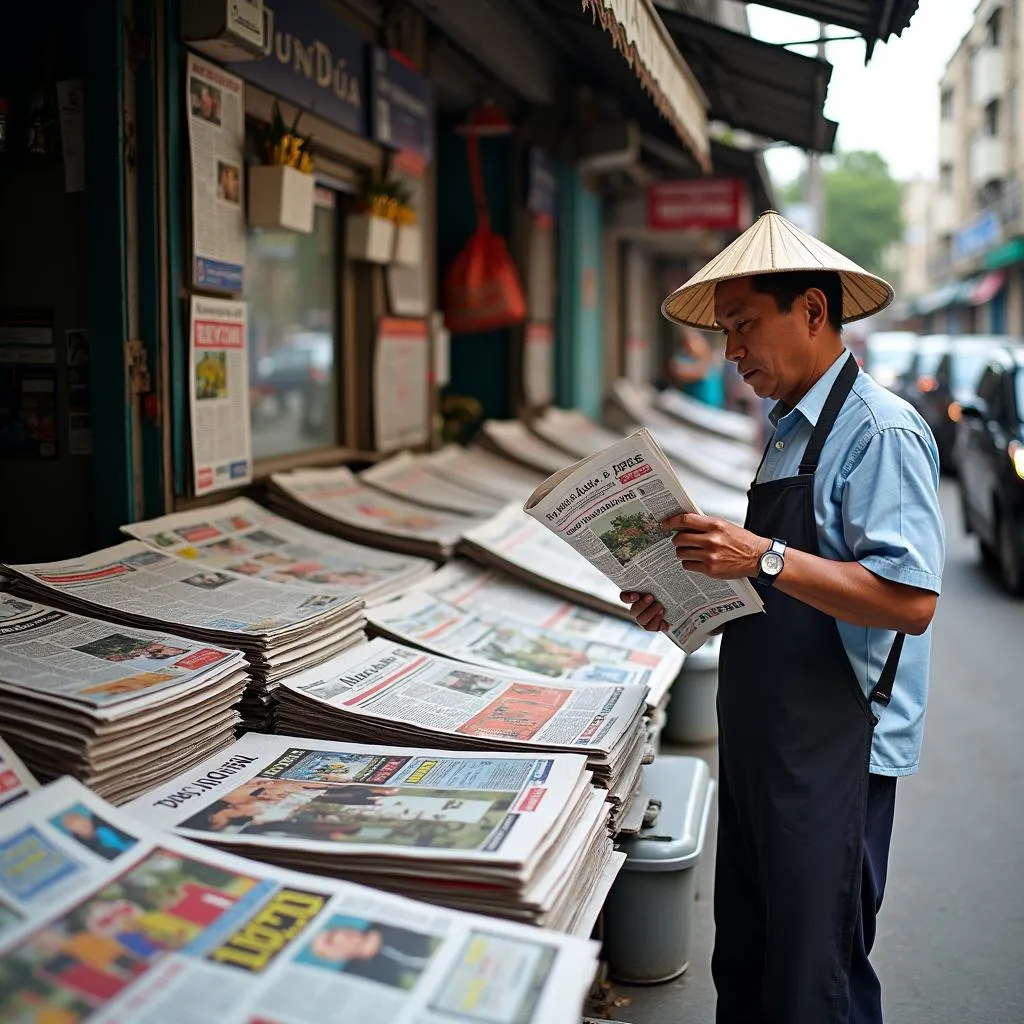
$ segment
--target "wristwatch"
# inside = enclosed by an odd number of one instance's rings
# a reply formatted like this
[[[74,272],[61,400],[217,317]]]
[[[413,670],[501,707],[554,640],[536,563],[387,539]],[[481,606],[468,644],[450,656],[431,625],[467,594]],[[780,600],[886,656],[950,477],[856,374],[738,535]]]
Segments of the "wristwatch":
[[[771,586],[783,570],[785,562],[785,553],[787,545],[783,541],[776,538],[772,542],[770,546],[760,557],[758,574],[754,581],[758,585],[766,588]]]

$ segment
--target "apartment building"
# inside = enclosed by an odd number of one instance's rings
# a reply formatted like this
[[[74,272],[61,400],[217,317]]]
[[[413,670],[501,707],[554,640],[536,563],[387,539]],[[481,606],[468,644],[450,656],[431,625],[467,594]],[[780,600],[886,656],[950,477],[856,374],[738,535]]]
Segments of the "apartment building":
[[[1024,178],[1024,116],[1020,91],[1024,84],[1024,29],[1019,0],[982,0],[976,9],[973,26],[949,62],[940,84],[939,161],[933,202],[924,210],[916,203],[909,225],[928,237],[927,275],[929,290],[913,299],[912,308],[924,330],[945,333],[1024,333],[1024,222],[1021,203]]]

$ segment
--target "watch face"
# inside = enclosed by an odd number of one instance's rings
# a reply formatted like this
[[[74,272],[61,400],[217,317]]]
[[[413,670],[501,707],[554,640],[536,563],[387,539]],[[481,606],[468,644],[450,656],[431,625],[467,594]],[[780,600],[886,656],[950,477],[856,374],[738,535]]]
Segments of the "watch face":
[[[765,574],[773,576],[778,575],[782,570],[784,563],[782,556],[772,550],[764,554],[761,559],[761,569]]]

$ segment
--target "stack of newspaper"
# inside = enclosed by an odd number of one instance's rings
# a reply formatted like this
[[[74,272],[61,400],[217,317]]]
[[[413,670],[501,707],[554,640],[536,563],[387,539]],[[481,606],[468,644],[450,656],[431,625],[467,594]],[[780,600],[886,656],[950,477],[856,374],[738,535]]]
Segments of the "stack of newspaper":
[[[240,708],[246,728],[271,729],[273,724],[273,694],[281,676],[312,666],[365,639],[362,602],[287,584],[272,583],[220,569],[213,569],[154,549],[135,540],[79,558],[57,563],[8,566],[17,579],[15,591],[71,611],[79,611],[123,624],[173,632],[200,641],[243,650],[250,664],[250,683]]]
[[[320,594],[370,601],[387,599],[405,591],[414,582],[428,576],[435,567],[431,561],[351,543],[308,528],[277,515],[244,497],[226,503],[125,526],[122,531],[154,548],[213,568],[267,581],[303,587]]]
[[[669,637],[689,654],[732,619],[763,611],[762,601],[748,580],[720,580],[684,569],[669,535],[661,527],[662,522],[680,513],[701,513],[677,477],[672,466],[648,431],[643,430],[547,479],[528,500],[525,510],[569,551],[586,560],[593,570],[602,574],[616,591],[652,594],[664,608]]]
[[[519,1024],[579,1024],[584,999],[596,972],[596,944],[584,939],[426,904],[350,883],[255,862],[152,829],[135,817],[113,807],[72,779],[63,779],[0,810],[3,894],[0,942],[0,1020],[71,1023],[92,1020],[177,1024],[181,1022],[322,1024],[325,1020],[425,1024],[510,1021]]]
[[[476,517],[426,508],[421,505],[386,494],[363,483],[346,466],[327,469],[301,469],[272,476],[268,499],[289,516],[304,521],[315,529],[337,534],[353,541],[442,561],[450,556],[462,533],[480,521]]]
[[[38,784],[35,778],[7,743],[0,739],[0,807],[12,802],[37,788]]]
[[[451,443],[436,452],[421,457],[430,472],[463,488],[478,492],[497,501],[502,505],[511,501],[521,503],[543,478],[545,474],[478,448],[468,449]]]
[[[497,512],[505,503],[503,498],[489,495],[448,479],[436,471],[437,460],[432,455],[402,452],[358,474],[362,481],[383,492],[441,511],[487,516]]]
[[[50,608],[9,594],[0,594],[0,731],[42,780],[67,773],[75,776],[117,803],[199,762],[233,740],[239,717],[236,707],[248,679],[243,654],[177,636],[122,627]],[[6,791],[0,782],[0,801]]]
[[[481,427],[480,441],[499,454],[540,472],[550,474],[563,468],[570,460],[560,446],[553,446],[536,435],[521,420],[485,420]]]
[[[603,791],[593,788],[584,756],[462,753],[249,734],[219,756],[140,797],[125,809],[148,825],[280,865],[348,879],[458,909],[471,910],[572,932],[592,927],[620,863],[607,830],[608,808]]]
[[[731,440],[753,445],[757,443],[759,432],[758,424],[753,418],[742,413],[710,405],[674,388],[668,388],[654,395],[654,404],[661,411],[693,428]]]
[[[529,428],[549,445],[561,449],[577,459],[586,457],[620,440],[622,436],[595,423],[579,410],[567,410],[550,405],[543,413],[530,421]]]
[[[283,681],[279,719],[280,731],[296,735],[412,746],[436,744],[447,749],[585,754],[596,784],[609,791],[614,825],[639,784],[646,743],[645,700],[642,688],[617,685],[544,682],[457,662],[379,638],[318,668]]]

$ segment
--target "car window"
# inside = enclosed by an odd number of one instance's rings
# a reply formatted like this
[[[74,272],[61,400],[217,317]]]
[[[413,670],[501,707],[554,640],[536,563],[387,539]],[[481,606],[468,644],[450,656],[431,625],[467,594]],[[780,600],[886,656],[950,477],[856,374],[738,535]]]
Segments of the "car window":
[[[918,353],[916,371],[917,376],[934,376],[944,355],[941,351],[926,352]]]
[[[976,390],[977,396],[990,408],[997,401],[1000,387],[1000,374],[997,366],[991,364],[982,373]]]
[[[988,360],[989,353],[983,350],[977,352],[969,351],[962,351],[953,353],[950,363],[950,385],[953,390],[974,390],[979,382],[979,378]]]

